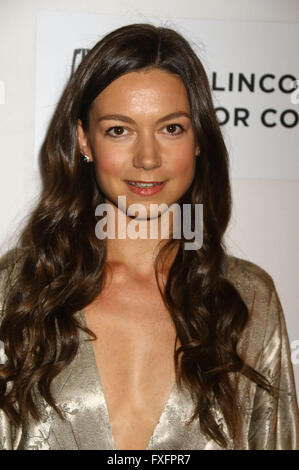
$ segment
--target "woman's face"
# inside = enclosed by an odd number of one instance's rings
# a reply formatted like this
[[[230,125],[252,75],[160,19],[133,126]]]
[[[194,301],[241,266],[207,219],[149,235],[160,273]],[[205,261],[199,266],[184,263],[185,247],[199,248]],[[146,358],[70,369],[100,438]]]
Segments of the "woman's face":
[[[91,105],[89,116],[89,129],[87,133],[83,131],[80,120],[78,124],[78,137],[80,150],[94,162],[97,181],[107,200],[117,206],[119,196],[126,196],[127,207],[134,203],[143,203],[149,215],[150,204],[166,203],[168,207],[177,202],[190,186],[193,180],[195,168],[195,157],[199,152],[199,148],[196,144],[190,116],[190,107],[185,86],[179,77],[160,70],[130,72],[116,79],[99,94]]]

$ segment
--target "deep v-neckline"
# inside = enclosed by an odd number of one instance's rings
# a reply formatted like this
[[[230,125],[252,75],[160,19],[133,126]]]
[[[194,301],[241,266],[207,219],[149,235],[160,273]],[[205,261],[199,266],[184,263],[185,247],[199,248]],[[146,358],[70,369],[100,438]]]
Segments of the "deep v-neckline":
[[[113,444],[114,450],[118,451],[114,437],[110,420],[109,412],[107,402],[104,391],[101,379],[99,368],[96,361],[94,349],[92,341],[88,340],[85,343],[88,350],[88,354],[91,358],[91,364],[96,382],[99,388],[99,396],[102,395],[103,405],[104,403],[104,409],[106,416],[111,441]],[[146,448],[141,450],[149,450],[152,441],[156,434],[158,430],[159,425],[161,421],[164,417],[168,407],[172,399],[174,393],[177,386],[177,381],[175,380],[170,391],[168,398],[165,403],[161,413],[150,437],[147,444]],[[87,327],[87,323],[85,317],[84,311],[80,309],[79,314],[83,324]]]

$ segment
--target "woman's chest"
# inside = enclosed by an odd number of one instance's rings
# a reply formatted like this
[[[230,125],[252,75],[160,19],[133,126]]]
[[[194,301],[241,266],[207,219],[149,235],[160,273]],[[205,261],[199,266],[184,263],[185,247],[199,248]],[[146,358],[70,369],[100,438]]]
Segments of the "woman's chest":
[[[175,345],[176,331],[170,316],[156,291],[152,290],[145,292],[137,298],[123,292],[114,295],[98,297],[97,302],[84,311],[87,326],[96,334],[97,338],[92,344],[97,369],[102,385],[115,443],[118,449],[144,449],[149,440],[165,406],[175,383],[174,350]]]

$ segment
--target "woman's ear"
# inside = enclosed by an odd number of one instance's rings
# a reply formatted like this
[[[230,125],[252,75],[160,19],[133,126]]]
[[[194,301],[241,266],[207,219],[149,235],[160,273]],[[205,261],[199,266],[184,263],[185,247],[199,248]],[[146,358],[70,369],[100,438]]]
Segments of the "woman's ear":
[[[78,144],[80,151],[81,154],[88,157],[89,161],[93,161],[92,154],[88,141],[88,138],[86,133],[83,128],[82,123],[80,119],[78,119],[77,126],[77,132]]]

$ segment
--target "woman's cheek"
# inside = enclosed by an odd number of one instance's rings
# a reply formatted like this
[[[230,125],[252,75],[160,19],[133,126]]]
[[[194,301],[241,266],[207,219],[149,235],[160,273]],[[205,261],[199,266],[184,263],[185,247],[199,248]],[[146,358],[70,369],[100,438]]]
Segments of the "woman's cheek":
[[[115,159],[107,155],[106,154],[105,158],[101,159],[100,163],[98,166],[99,170],[107,174],[112,176],[116,176],[118,175],[121,168],[121,163],[120,159]]]
[[[112,175],[117,175],[123,165],[124,161],[124,156],[122,151],[120,148],[116,149],[111,149],[111,147],[103,145],[104,146],[98,146],[94,154],[96,166],[99,170]]]
[[[173,171],[177,174],[184,174],[186,177],[188,174],[192,174],[194,173],[195,165],[195,158],[193,154],[193,152],[188,149],[188,151],[186,151],[182,150],[181,152],[174,161],[173,166]]]

